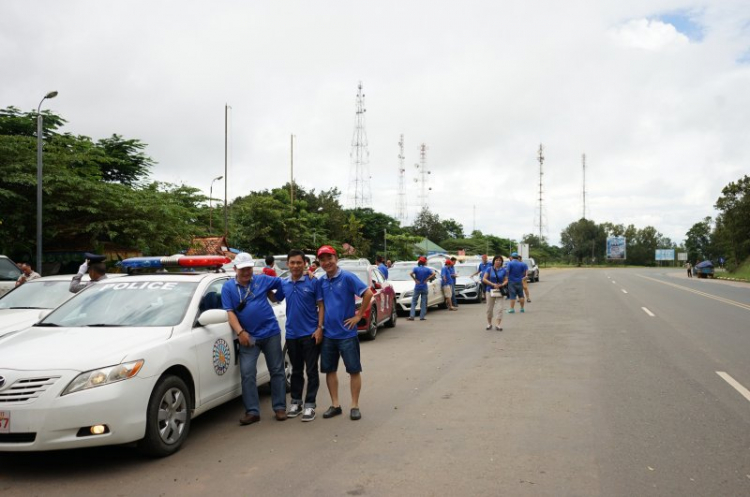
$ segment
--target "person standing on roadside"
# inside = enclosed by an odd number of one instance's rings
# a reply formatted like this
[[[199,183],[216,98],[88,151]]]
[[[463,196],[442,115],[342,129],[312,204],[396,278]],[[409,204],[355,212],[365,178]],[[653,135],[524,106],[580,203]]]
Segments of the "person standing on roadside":
[[[493,259],[491,267],[484,273],[482,280],[485,285],[485,292],[487,300],[487,323],[486,330],[491,330],[493,326],[492,321],[494,317],[496,322],[495,326],[495,330],[502,331],[501,323],[504,304],[504,297],[501,292],[501,288],[508,284],[508,280],[506,270],[503,266],[503,257],[497,254]]]
[[[248,253],[238,253],[234,260],[236,277],[224,283],[221,294],[223,308],[227,311],[229,324],[237,336],[240,344],[239,357],[242,393],[242,399],[245,411],[239,421],[240,425],[248,425],[260,421],[260,404],[257,386],[257,361],[262,351],[270,376],[272,408],[278,421],[286,420],[286,384],[283,355],[281,344],[281,332],[278,321],[269,301],[282,302],[285,296],[281,279],[263,274],[253,275],[254,261]]]
[[[685,265],[685,266],[687,270],[687,274],[689,278],[692,278],[692,265],[688,260]]]
[[[21,269],[23,274],[18,278],[15,284],[16,287],[19,286],[28,281],[42,277],[38,273],[32,270],[31,266],[27,263],[20,263],[16,265]]]
[[[68,290],[72,293],[77,293],[89,286],[97,282],[107,278],[106,273],[105,256],[89,253],[84,254],[85,262],[80,266],[77,274],[73,276]],[[82,283],[83,276],[88,273],[90,277],[90,282]]]
[[[445,304],[448,309],[453,311],[458,309],[452,304],[452,274],[451,269],[452,263],[450,259],[447,259],[441,271],[441,289],[445,300]]]
[[[342,410],[339,400],[339,385],[337,373],[339,358],[343,359],[346,370],[350,377],[351,404],[350,419],[355,420],[361,419],[361,412],[359,406],[359,398],[362,384],[361,375],[362,370],[358,334],[358,324],[369,307],[373,296],[372,290],[354,274],[338,267],[338,255],[333,247],[326,245],[318,249],[317,256],[326,274],[320,280],[324,306],[324,321],[323,340],[321,350],[321,371],[326,374],[326,382],[331,398],[332,404],[322,416],[327,419],[342,414]],[[355,308],[355,296],[361,297],[362,301],[359,310]]]
[[[389,274],[387,265],[385,264],[384,257],[380,255],[379,254],[376,258],[377,266],[380,271],[383,275],[386,280],[388,279]]]
[[[420,300],[420,320],[426,320],[427,304],[429,291],[427,281],[434,279],[436,277],[435,270],[425,265],[427,261],[425,257],[419,257],[417,266],[411,271],[410,276],[415,282],[414,292],[412,296],[410,315],[407,320],[413,321],[415,317],[417,301]]]
[[[508,313],[515,313],[515,306],[517,298],[520,303],[520,312],[524,314],[525,297],[524,299],[523,280],[525,279],[528,269],[527,265],[519,260],[516,260],[519,258],[518,253],[514,252],[511,255],[511,259],[506,267],[507,272],[510,304],[511,308]]]
[[[522,281],[524,296],[525,294],[526,301],[527,303],[531,303],[530,295],[529,291],[528,282],[528,277],[524,277]],[[522,256],[518,255],[517,260],[522,262]],[[526,265],[527,267],[527,272],[528,270],[528,265]]]
[[[457,274],[455,269],[455,265],[457,262],[457,257],[450,257],[451,266],[450,264],[451,276],[451,302],[453,307],[457,309],[458,305],[457,300],[455,294],[455,287],[457,278]]]
[[[478,275],[481,282],[484,277],[484,273],[491,267],[492,267],[492,263],[488,261],[488,257],[486,253],[481,256],[481,261],[477,267],[477,272],[471,275],[473,277]],[[483,292],[482,298],[486,300],[486,296]]]
[[[266,267],[262,268],[262,273],[267,276],[276,277],[277,275],[275,264],[275,258],[270,255],[265,257],[265,261]]]
[[[305,270],[304,252],[295,249],[289,252],[287,260],[290,275],[282,281],[286,302],[286,344],[292,368],[291,383],[291,405],[287,413],[287,417],[295,417],[302,413],[302,421],[311,421],[315,419],[316,398],[320,383],[319,379],[318,362],[323,334],[323,326],[324,310],[320,288],[320,282]],[[307,392],[303,402],[302,397],[305,380],[307,374]]]

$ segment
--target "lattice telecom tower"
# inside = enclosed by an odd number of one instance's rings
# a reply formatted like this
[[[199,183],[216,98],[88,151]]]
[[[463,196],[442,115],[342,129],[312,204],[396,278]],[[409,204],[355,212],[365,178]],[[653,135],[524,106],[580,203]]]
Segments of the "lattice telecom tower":
[[[349,194],[350,202],[354,208],[361,208],[370,207],[372,202],[369,169],[369,154],[367,137],[365,127],[365,108],[362,82],[359,82],[356,100],[356,109],[355,128],[353,133],[350,156],[350,179]]]
[[[431,173],[431,171],[427,169],[426,152],[429,148],[423,143],[419,147],[420,153],[420,163],[415,165],[418,171],[419,177],[414,179],[414,181],[420,183],[420,194],[419,192],[420,209],[423,210],[429,207],[429,192],[432,188],[428,186],[428,177]]]
[[[543,197],[543,165],[544,159],[543,150],[543,146],[544,145],[540,144],[538,152],[539,170],[539,208],[538,206],[539,212],[538,222],[539,238],[540,243],[544,242],[543,232],[545,227],[544,224]]]
[[[404,135],[401,133],[399,143],[399,153],[398,157],[399,161],[399,173],[397,209],[396,218],[400,221],[405,222],[408,216],[407,211],[405,183],[405,171],[404,140]]]

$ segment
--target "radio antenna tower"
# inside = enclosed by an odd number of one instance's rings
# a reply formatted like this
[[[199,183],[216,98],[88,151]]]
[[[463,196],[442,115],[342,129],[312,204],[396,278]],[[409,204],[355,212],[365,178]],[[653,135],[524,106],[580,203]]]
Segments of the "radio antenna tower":
[[[543,165],[544,159],[543,150],[543,146],[541,143],[538,150],[539,172],[539,217],[538,221],[539,237],[539,241],[541,244],[544,240],[543,235],[544,226],[543,203]]]
[[[583,179],[583,214],[582,219],[586,219],[586,157],[585,152],[582,156]]]
[[[363,88],[361,80],[358,85],[358,91],[356,99],[356,109],[355,128],[353,133],[350,156],[351,169],[350,170],[350,180],[349,197],[354,208],[363,208],[371,206],[371,193],[369,167],[369,157],[368,142],[365,127],[365,108],[364,99],[365,95],[362,91]]]
[[[419,178],[413,181],[420,183],[420,192],[419,197],[421,210],[424,210],[428,208],[429,198],[429,192],[432,188],[427,186],[428,181],[428,177],[431,173],[431,171],[427,169],[426,156],[426,152],[429,148],[423,143],[419,147],[420,153],[420,164],[415,164],[415,168],[419,171]]]
[[[404,147],[404,135],[400,134],[400,139],[398,143],[399,147],[399,153],[398,157],[399,161],[399,174],[397,212],[396,217],[398,220],[403,222],[407,220],[406,194],[405,187],[405,171],[406,173],[404,162],[405,162]]]

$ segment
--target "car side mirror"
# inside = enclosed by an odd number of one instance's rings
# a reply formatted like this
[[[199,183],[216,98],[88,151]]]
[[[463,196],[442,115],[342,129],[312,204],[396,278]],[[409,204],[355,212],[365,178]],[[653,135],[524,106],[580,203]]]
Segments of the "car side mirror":
[[[198,319],[198,323],[202,326],[206,326],[215,324],[219,324],[228,322],[228,318],[227,311],[220,309],[210,309],[205,311],[200,315]]]

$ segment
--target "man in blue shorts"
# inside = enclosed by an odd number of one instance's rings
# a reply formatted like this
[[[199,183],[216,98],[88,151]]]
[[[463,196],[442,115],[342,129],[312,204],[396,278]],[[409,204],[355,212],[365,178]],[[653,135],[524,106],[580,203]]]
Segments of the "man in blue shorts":
[[[525,302],[523,286],[523,281],[526,276],[529,267],[524,262],[520,261],[517,252],[511,253],[511,259],[508,264],[506,270],[507,270],[508,284],[510,304],[511,308],[507,313],[515,313],[515,308],[516,298],[520,303],[520,312],[523,313],[525,312],[524,308]]]
[[[280,421],[287,419],[286,410],[286,385],[280,327],[268,298],[279,302],[285,299],[281,279],[262,274],[253,276],[254,261],[248,253],[238,253],[234,260],[236,277],[223,284],[221,295],[223,308],[227,311],[229,324],[237,336],[240,344],[239,355],[242,395],[245,412],[239,421],[242,426],[260,421],[260,405],[257,386],[257,363],[260,353],[263,352],[271,379],[271,400],[276,419]]]
[[[361,367],[358,333],[358,324],[370,304],[373,294],[372,290],[354,274],[337,267],[338,257],[334,248],[326,245],[319,248],[317,255],[325,274],[320,280],[321,290],[324,307],[324,327],[321,354],[321,371],[326,374],[326,382],[331,398],[332,404],[322,417],[329,418],[342,414],[342,410],[339,400],[337,371],[339,358],[343,359],[346,370],[350,377],[351,402],[350,419],[355,420],[362,419],[358,403],[361,389]],[[363,298],[358,311],[355,307],[355,296]]]
[[[418,264],[409,275],[415,282],[414,292],[412,296],[410,315],[407,320],[413,321],[415,316],[417,301],[420,300],[420,320],[426,320],[426,316],[428,296],[428,288],[427,281],[434,279],[436,277],[435,270],[430,267],[426,266],[427,259],[423,256],[418,258]]]
[[[287,417],[295,417],[302,413],[302,421],[306,422],[315,420],[316,397],[319,387],[319,376],[318,363],[323,332],[323,322],[324,312],[319,280],[305,270],[305,254],[300,250],[294,249],[289,252],[287,259],[290,276],[282,280],[286,303],[286,344],[292,368],[291,383],[291,404]],[[307,392],[303,402],[303,390],[305,382],[305,372],[307,376]]]

